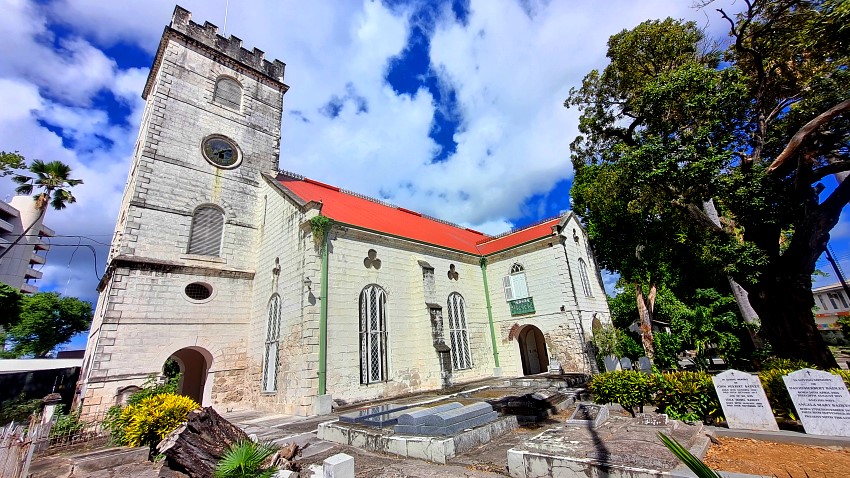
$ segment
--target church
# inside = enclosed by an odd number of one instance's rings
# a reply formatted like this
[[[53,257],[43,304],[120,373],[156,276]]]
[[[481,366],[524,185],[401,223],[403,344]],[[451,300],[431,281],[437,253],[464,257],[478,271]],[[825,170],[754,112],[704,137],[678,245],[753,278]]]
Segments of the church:
[[[533,375],[558,367],[568,372],[591,372],[596,367],[588,345],[594,328],[610,321],[606,294],[585,232],[572,212],[494,237],[289,172],[278,169],[284,94],[284,62],[265,60],[263,51],[243,49],[241,39],[219,36],[216,25],[194,23],[189,12],[178,6],[163,35],[142,94],[145,108],[88,341],[76,401],[85,414],[103,412],[143,384],[151,374],[160,375],[167,360],[173,359],[181,369],[180,390],[202,404],[234,409],[257,408],[298,415],[328,413],[333,406],[438,389],[489,377]]]

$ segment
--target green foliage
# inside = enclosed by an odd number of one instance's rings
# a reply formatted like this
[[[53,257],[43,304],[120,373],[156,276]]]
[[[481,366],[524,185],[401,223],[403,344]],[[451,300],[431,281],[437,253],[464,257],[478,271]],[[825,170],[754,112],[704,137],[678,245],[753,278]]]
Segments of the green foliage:
[[[653,362],[656,368],[663,369],[675,369],[679,367],[678,360],[678,354],[681,350],[681,343],[677,336],[662,332],[655,332],[653,335],[653,341],[655,354]]]
[[[60,437],[73,435],[82,431],[85,427],[85,423],[81,422],[79,412],[74,412],[66,413],[61,410],[57,410],[54,414],[53,418],[54,422],[50,432],[50,437]]]
[[[0,177],[6,176],[13,173],[13,170],[22,169],[26,167],[25,158],[16,151],[12,152],[0,151]]]
[[[75,203],[76,199],[68,188],[83,184],[82,180],[70,179],[71,167],[59,161],[45,162],[36,158],[27,170],[32,174],[16,174],[12,180],[20,185],[16,189],[17,194],[28,195],[33,194],[35,187],[41,191],[34,196],[39,209],[44,210],[48,203],[56,210],[64,209],[68,204]]]
[[[618,337],[616,352],[616,355],[621,358],[627,356],[630,360],[634,361],[645,354],[644,348],[633,336],[626,332],[618,329],[617,331]]]
[[[850,316],[844,316],[838,318],[836,322],[840,325],[842,334],[843,334],[846,340],[850,340]]]
[[[598,364],[602,369],[602,357],[609,355],[614,355],[621,358],[626,357],[635,360],[644,354],[642,346],[633,338],[628,334],[622,330],[612,326],[607,325],[594,332],[592,341],[597,351],[597,358]]]
[[[594,375],[588,387],[594,396],[593,401],[600,404],[611,403],[618,403],[634,417],[636,407],[642,411],[644,405],[652,402],[652,398],[654,385],[652,376],[643,372],[628,370],[619,370]]]
[[[771,408],[776,417],[796,419],[797,413],[782,377],[787,374],[797,370],[796,368],[783,368],[775,366],[771,368],[763,370],[759,373],[759,377]]]
[[[148,445],[152,447],[186,420],[189,412],[199,408],[198,404],[188,397],[166,393],[147,397],[137,403],[125,407],[121,414],[121,421],[126,424],[124,430],[126,445],[131,446],[137,446]]]
[[[22,393],[15,398],[4,401],[0,404],[0,426],[7,424],[13,421],[17,423],[27,423],[32,415],[39,412],[42,408],[43,403],[42,399],[27,399],[25,394]]]
[[[713,471],[698,458],[692,454],[689,450],[682,446],[678,441],[659,432],[659,436],[665,446],[683,463],[700,478],[722,478],[719,474]]]
[[[850,370],[846,370],[837,368],[829,370],[829,372],[842,378],[844,382],[846,387],[850,390]]]
[[[102,422],[104,429],[108,430],[110,435],[110,442],[116,445],[127,445],[125,429],[128,423],[123,420],[122,417],[123,407],[120,405],[112,405],[107,411]]]
[[[694,421],[701,420],[706,423],[711,423],[722,413],[719,401],[710,375],[704,372],[677,371],[655,375],[655,392],[654,401],[661,413],[665,413],[671,418],[686,421]]]
[[[258,443],[251,441],[241,441],[231,445],[216,467],[214,474],[214,478],[267,478],[273,476],[278,470],[274,467],[264,467],[265,462],[278,450],[270,443]]]
[[[765,371],[777,369],[781,369],[793,371],[799,370],[805,368],[809,368],[816,369],[817,367],[804,361],[772,357],[762,362],[761,370]]]
[[[742,358],[742,346],[741,337],[749,335],[749,330],[738,314],[734,298],[730,295],[723,295],[712,289],[698,289],[694,295],[695,305],[690,313],[674,319],[671,325],[674,333],[679,337],[686,348],[695,350],[697,354],[697,366],[705,367],[710,356],[710,350],[714,350],[728,363],[733,365],[740,362]]]
[[[7,327],[16,321],[20,314],[22,295],[19,291],[4,283],[0,283],[0,327],[6,328]]]
[[[311,218],[310,222],[311,226],[311,230],[315,244],[319,247],[323,242],[325,234],[329,231],[332,225],[332,220],[326,216],[318,215]]]
[[[26,295],[21,298],[20,313],[17,320],[8,325],[6,337],[12,344],[9,355],[16,357],[28,356],[41,357],[48,356],[57,346],[67,342],[76,334],[88,330],[93,316],[92,304],[73,297],[62,297],[56,292],[42,292],[31,295]]]
[[[167,379],[164,383],[159,383],[155,375],[151,375],[143,384],[141,390],[130,395],[127,400],[127,406],[136,406],[145,399],[163,394],[176,394],[180,378],[179,373],[178,375]],[[110,431],[110,439],[114,444],[121,445],[128,445],[127,429],[130,423],[130,415],[124,415],[123,412],[125,408],[120,405],[113,405],[106,412],[103,422],[103,426]]]

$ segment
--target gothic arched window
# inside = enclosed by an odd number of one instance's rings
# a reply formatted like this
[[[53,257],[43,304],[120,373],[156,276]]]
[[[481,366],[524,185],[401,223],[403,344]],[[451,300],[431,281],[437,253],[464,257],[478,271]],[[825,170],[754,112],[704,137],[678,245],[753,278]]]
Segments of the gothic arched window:
[[[530,297],[529,296],[524,268],[520,263],[514,263],[510,270],[510,274],[503,278],[503,286],[505,291],[506,299],[508,301]]]
[[[468,334],[465,316],[465,305],[463,297],[458,293],[453,293],[449,295],[447,304],[449,323],[449,332],[453,369],[457,370],[462,369],[468,369],[472,366]]]
[[[271,298],[268,305],[267,333],[265,342],[264,365],[262,379],[262,390],[265,392],[272,392],[276,390],[278,370],[280,330],[281,324],[281,300],[279,294],[274,294]]]
[[[224,221],[224,214],[221,209],[213,205],[198,206],[193,215],[188,248],[187,253],[192,254],[218,256],[220,253]]]
[[[361,292],[359,301],[360,319],[360,355],[361,383],[366,384],[387,380],[387,340],[386,317],[386,293],[380,286],[372,284],[366,287]]]
[[[215,102],[237,110],[241,108],[242,90],[241,85],[234,79],[227,77],[220,77],[216,82],[213,100]]]
[[[578,260],[580,277],[584,294],[587,297],[592,297],[592,292],[590,283],[588,275],[587,266],[583,259],[579,258]]]

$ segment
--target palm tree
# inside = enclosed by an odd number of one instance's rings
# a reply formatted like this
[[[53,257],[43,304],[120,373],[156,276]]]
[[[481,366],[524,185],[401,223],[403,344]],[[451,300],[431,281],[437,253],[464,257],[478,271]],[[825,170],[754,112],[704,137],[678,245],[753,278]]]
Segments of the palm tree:
[[[64,209],[68,204],[76,202],[76,198],[71,193],[68,188],[81,184],[82,180],[69,178],[72,170],[69,166],[59,161],[44,162],[40,160],[34,160],[32,164],[28,169],[35,177],[17,174],[11,179],[21,185],[16,188],[16,193],[24,195],[31,195],[35,186],[41,191],[34,195],[36,207],[39,212],[38,218],[29,225],[18,238],[9,245],[0,255],[0,260],[17,244],[26,236],[34,225],[41,222],[46,212],[48,204],[56,210]]]

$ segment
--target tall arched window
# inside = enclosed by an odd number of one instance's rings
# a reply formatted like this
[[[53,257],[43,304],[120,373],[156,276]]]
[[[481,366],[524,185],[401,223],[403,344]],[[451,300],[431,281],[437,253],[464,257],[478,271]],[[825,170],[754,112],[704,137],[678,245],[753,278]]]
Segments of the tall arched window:
[[[449,332],[453,369],[468,369],[472,366],[468,334],[465,316],[465,305],[463,297],[458,293],[453,293],[449,295],[447,304],[449,323]]]
[[[387,380],[387,341],[386,318],[386,293],[381,287],[373,284],[366,287],[361,292],[359,301],[360,313],[360,355],[361,383],[366,384]]]
[[[586,297],[592,297],[592,292],[588,275],[587,266],[583,259],[579,258],[578,260],[579,268],[579,273],[582,284],[583,292]]]
[[[520,263],[514,263],[510,270],[510,275],[503,278],[503,282],[506,298],[508,301],[530,297],[529,296],[524,268]]]
[[[272,392],[276,390],[278,370],[280,330],[281,324],[281,300],[279,294],[274,294],[271,298],[268,305],[268,311],[267,332],[265,344],[264,369],[262,379],[262,388],[264,392]]]
[[[224,214],[222,210],[215,206],[211,205],[204,205],[197,208],[194,213],[192,221],[189,243],[187,253],[192,254],[218,256],[220,253],[224,220]]]
[[[215,102],[234,109],[241,109],[242,89],[240,84],[234,79],[227,77],[220,77],[216,82],[213,100]]]

